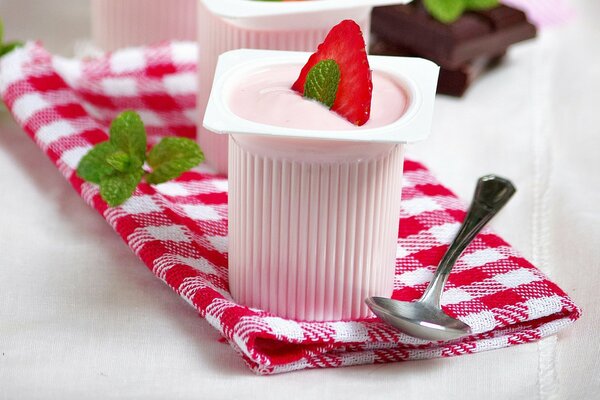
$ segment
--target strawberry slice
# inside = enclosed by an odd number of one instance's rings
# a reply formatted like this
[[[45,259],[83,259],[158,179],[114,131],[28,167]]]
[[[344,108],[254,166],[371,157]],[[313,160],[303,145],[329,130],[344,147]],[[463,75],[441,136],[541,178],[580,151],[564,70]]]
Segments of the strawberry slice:
[[[334,111],[355,125],[362,126],[368,121],[370,114],[372,91],[372,81],[371,72],[367,58],[365,42],[358,24],[351,20],[345,20],[331,29],[323,43],[319,45],[317,50],[309,59],[307,63],[303,68],[297,81],[293,84],[292,89],[305,96],[321,100],[313,96],[307,96],[307,76],[309,86],[314,86],[323,82],[311,82],[310,72],[316,65],[318,71],[313,71],[312,75],[319,75],[323,79],[329,79],[327,75],[320,74],[324,61],[334,60],[339,69],[339,75],[332,78],[338,80],[337,91],[333,93],[335,99],[332,105],[322,101]],[[335,82],[328,82],[331,84],[335,85]]]

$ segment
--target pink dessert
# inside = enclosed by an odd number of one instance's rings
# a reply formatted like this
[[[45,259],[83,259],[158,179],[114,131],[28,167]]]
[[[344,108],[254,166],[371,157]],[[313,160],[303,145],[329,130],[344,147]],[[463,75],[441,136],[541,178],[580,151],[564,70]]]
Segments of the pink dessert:
[[[360,127],[334,110],[334,106],[309,98],[293,89],[303,64],[284,63],[264,66],[242,73],[227,86],[225,97],[229,110],[245,120],[283,129],[298,129],[298,137],[280,137],[232,135],[230,140],[229,197],[229,282],[232,295],[241,303],[268,311],[282,317],[300,320],[335,320],[364,318],[370,314],[363,300],[372,295],[391,295],[395,267],[396,241],[400,208],[403,146],[396,143],[368,143],[336,140],[336,132],[360,131],[367,135],[375,129],[392,125],[405,114],[411,98],[395,77],[382,72],[370,72],[368,64],[348,74],[340,73],[351,85],[339,83],[336,96],[343,92],[353,106],[361,92],[357,85],[372,85],[372,91],[368,91],[369,119]],[[326,133],[330,140],[310,139],[306,137],[309,131]],[[358,61],[352,53],[346,60],[359,63],[364,54],[358,51]]]
[[[236,302],[286,318],[306,321],[349,320],[372,316],[364,301],[369,296],[389,297],[393,290],[402,183],[404,143],[425,138],[430,127],[438,67],[427,61],[386,57],[367,57],[359,24],[346,20],[333,27],[312,56],[304,53],[249,50],[230,51],[221,56],[203,125],[214,132],[229,135],[229,271],[229,289]]]
[[[297,77],[299,66],[283,64],[260,69],[245,77],[244,81],[239,83],[232,92],[228,100],[230,108],[236,115],[251,121],[276,126],[309,130],[356,130],[377,128],[391,124],[400,118],[406,111],[408,104],[408,95],[392,78],[383,73],[373,72],[373,85],[372,109],[369,121],[360,127],[353,124],[316,101],[309,101],[290,88]]]

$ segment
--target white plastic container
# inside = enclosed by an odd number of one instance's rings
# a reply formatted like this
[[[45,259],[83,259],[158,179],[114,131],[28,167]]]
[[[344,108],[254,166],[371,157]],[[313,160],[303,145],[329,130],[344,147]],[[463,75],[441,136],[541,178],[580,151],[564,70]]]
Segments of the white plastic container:
[[[91,0],[92,34],[93,43],[105,51],[113,51],[119,48],[152,44],[166,40],[196,40],[197,36],[196,18],[197,0]]]
[[[287,318],[312,321],[360,319],[371,315],[363,300],[371,295],[390,296],[393,288],[400,207],[404,143],[421,140],[427,137],[430,129],[438,70],[435,64],[421,59],[389,57],[369,57],[371,68],[392,78],[408,94],[409,106],[401,118],[390,124],[379,128],[333,131],[307,130],[278,127],[250,121],[237,116],[229,107],[228,100],[238,82],[255,70],[279,64],[297,64],[299,71],[311,53],[246,50],[227,52],[220,57],[203,125],[216,134],[229,134],[229,281],[231,293],[236,301]]]
[[[198,7],[200,56],[198,109],[202,120],[213,80],[215,68],[218,56],[226,51],[243,48],[300,51],[316,51],[317,46],[324,40],[330,29],[344,19],[354,19],[361,27],[367,44],[369,39],[371,10],[375,6],[406,3],[411,0],[321,0],[289,2],[277,2],[242,0],[199,0]],[[199,142],[206,156],[206,160],[220,173],[227,174],[228,149],[226,137],[217,136],[200,127],[198,135]]]

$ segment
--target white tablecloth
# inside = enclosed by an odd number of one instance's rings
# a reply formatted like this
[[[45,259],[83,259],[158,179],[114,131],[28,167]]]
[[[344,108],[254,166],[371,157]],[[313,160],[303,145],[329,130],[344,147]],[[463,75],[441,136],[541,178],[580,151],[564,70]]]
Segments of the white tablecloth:
[[[495,221],[494,227],[569,293],[584,310],[584,316],[571,329],[538,343],[457,358],[338,369],[305,371],[269,377],[253,376],[230,347],[218,341],[219,335],[182,300],[149,272],[98,214],[85,205],[36,146],[22,133],[6,113],[0,115],[0,366],[0,399],[95,399],[124,398],[165,399],[310,399],[314,398],[373,399],[466,399],[595,399],[600,391],[599,292],[600,230],[600,2],[580,0],[574,3],[579,17],[564,27],[545,30],[537,40],[513,48],[503,66],[481,78],[463,99],[439,97],[432,138],[408,151],[426,162],[443,181],[466,199],[470,198],[476,178],[491,171],[513,179],[519,189],[518,195]],[[11,36],[42,39],[51,50],[65,54],[72,52],[75,38],[88,36],[89,7],[84,0],[0,0],[0,13]]]

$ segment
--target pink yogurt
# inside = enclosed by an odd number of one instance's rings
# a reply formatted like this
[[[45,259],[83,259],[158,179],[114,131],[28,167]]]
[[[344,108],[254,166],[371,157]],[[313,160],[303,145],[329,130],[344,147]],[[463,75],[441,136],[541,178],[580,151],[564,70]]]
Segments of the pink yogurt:
[[[403,144],[314,139],[302,136],[302,131],[317,130],[326,131],[359,130],[368,135],[368,129],[388,125],[398,120],[407,110],[409,99],[406,91],[389,76],[378,72],[373,73],[373,96],[371,120],[362,127],[357,127],[319,103],[304,98],[290,89],[300,70],[298,65],[275,65],[245,74],[231,83],[226,100],[233,113],[249,121],[276,126],[298,129],[298,137],[233,134],[229,140],[229,284],[233,298],[242,304],[267,311],[281,317],[305,321],[348,320],[364,318],[372,315],[363,301],[370,296],[390,297],[393,288],[403,169]]]
[[[246,76],[243,82],[239,83],[228,100],[232,112],[241,117],[254,122],[283,127],[310,130],[355,130],[376,128],[388,125],[399,119],[406,111],[408,104],[408,95],[394,80],[383,73],[373,72],[373,94],[370,120],[359,128],[345,119],[316,101],[308,101],[290,88],[298,77],[300,69],[298,65],[285,64],[272,66],[258,70]]]

